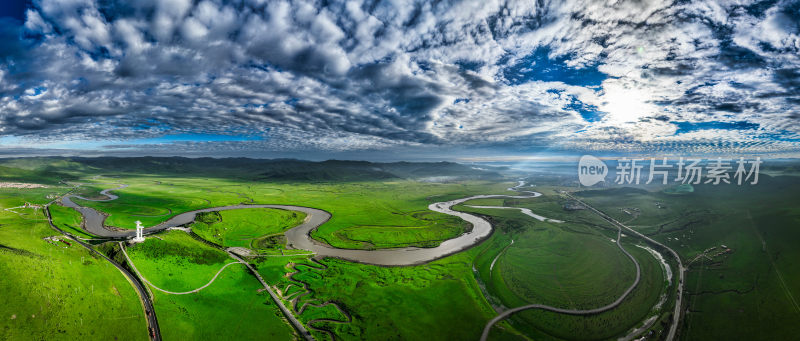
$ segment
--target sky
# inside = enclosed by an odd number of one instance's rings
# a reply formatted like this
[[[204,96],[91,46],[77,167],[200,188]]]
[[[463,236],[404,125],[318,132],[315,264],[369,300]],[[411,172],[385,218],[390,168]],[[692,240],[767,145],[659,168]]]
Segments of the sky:
[[[490,1],[381,1],[49,0],[4,0],[0,7],[0,156],[53,155],[158,155],[378,159],[502,159],[548,155],[612,154],[673,155],[756,155],[797,158],[800,153],[800,1]]]

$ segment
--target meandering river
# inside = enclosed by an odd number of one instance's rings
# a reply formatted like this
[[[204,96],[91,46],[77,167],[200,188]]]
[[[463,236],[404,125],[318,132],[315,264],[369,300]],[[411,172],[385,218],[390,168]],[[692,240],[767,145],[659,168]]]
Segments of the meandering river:
[[[405,266],[425,263],[468,249],[491,235],[493,226],[483,218],[471,214],[452,210],[453,206],[475,199],[498,198],[533,198],[542,195],[537,192],[517,191],[525,184],[521,180],[518,185],[509,189],[526,195],[477,195],[449,201],[431,203],[428,208],[433,211],[458,217],[470,223],[473,227],[469,231],[455,238],[444,241],[437,247],[429,248],[410,247],[374,250],[340,249],[318,241],[311,237],[311,232],[330,219],[330,213],[319,209],[290,205],[251,204],[215,207],[196,210],[179,214],[158,225],[144,229],[144,234],[151,234],[168,228],[181,226],[193,222],[197,213],[248,208],[272,208],[304,212],[308,216],[303,223],[285,232],[288,247],[312,251],[319,256],[333,257],[361,263],[389,266]],[[100,192],[108,199],[90,199],[74,195],[65,196],[62,200],[63,205],[77,210],[84,216],[84,229],[97,236],[117,239],[135,237],[135,230],[110,227],[105,226],[106,215],[94,209],[77,204],[71,199],[76,198],[93,201],[110,201],[119,198],[109,192],[127,187],[124,185]]]
[[[307,216],[303,223],[285,232],[288,248],[309,250],[320,256],[338,258],[356,262],[386,266],[405,266],[425,263],[468,249],[491,235],[493,227],[489,222],[479,216],[452,210],[453,206],[475,199],[500,198],[534,198],[542,195],[537,192],[518,190],[526,184],[520,180],[518,185],[508,189],[525,195],[479,195],[430,204],[428,208],[433,211],[461,218],[472,225],[472,229],[455,238],[444,241],[437,247],[429,248],[412,247],[372,250],[340,249],[313,239],[310,233],[330,219],[331,214],[323,210],[301,206],[261,204],[221,206],[196,210],[179,214],[158,225],[144,229],[144,234],[151,234],[168,228],[186,225],[194,221],[197,213],[250,208],[272,208],[304,212]],[[127,187],[127,184],[118,187],[101,191],[107,199],[90,199],[74,195],[66,195],[61,200],[63,205],[78,210],[83,216],[85,229],[92,234],[102,237],[117,239],[132,238],[135,234],[135,230],[104,226],[106,215],[94,209],[79,205],[71,199],[76,198],[93,201],[111,201],[119,198],[109,192]],[[627,290],[614,301],[604,306],[587,310],[572,310],[536,304],[519,307],[505,311],[490,321],[485,327],[480,340],[486,340],[493,324],[518,311],[529,309],[540,309],[575,315],[588,315],[610,310],[619,305],[638,284],[641,272],[638,262],[620,244],[623,225],[598,211],[596,212],[616,225],[619,231],[615,243],[632,262],[636,269],[636,278]],[[667,248],[678,259],[679,279],[678,301],[673,322],[667,338],[671,341],[675,334],[675,327],[678,323],[683,274],[683,269],[675,252]],[[543,217],[523,208],[515,208],[538,220],[560,223],[560,221]],[[505,207],[483,206],[473,206],[479,208],[511,209]],[[645,239],[662,247],[666,247],[644,236]]]

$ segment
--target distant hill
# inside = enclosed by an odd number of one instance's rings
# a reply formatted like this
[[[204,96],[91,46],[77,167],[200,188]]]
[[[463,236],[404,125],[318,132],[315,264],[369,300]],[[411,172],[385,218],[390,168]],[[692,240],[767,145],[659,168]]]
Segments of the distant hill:
[[[103,174],[138,173],[216,177],[271,181],[346,181],[400,179],[417,179],[435,177],[447,177],[461,179],[488,179],[501,177],[497,172],[479,169],[452,162],[402,162],[382,163],[362,161],[331,160],[319,162],[291,159],[210,158],[158,157],[100,157],[94,158],[72,157],[54,157],[44,158],[29,158],[0,159],[0,180],[13,181],[24,179],[68,179],[89,174]]]
[[[62,180],[67,180],[76,178],[73,175],[57,171],[57,170],[48,167],[44,167],[37,169],[27,169],[4,166],[0,166],[0,181],[7,182],[21,182],[28,183],[51,184],[55,184]]]

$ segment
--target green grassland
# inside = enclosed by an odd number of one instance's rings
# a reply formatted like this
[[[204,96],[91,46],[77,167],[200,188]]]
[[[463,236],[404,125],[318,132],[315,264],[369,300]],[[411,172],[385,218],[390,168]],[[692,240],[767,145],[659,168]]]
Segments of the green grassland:
[[[138,270],[153,284],[163,289],[178,292],[188,291],[206,284],[223,265],[235,261],[223,251],[208,246],[194,239],[188,234],[182,231],[170,231],[149,237],[145,243],[135,244],[127,248],[128,254]]]
[[[425,210],[429,203],[475,194],[505,193],[509,183],[474,182],[441,184],[406,181],[330,184],[258,183],[239,184],[218,179],[197,179],[126,177],[116,179],[131,186],[116,192],[121,198],[116,201],[86,203],[111,214],[109,218],[130,223],[143,217],[133,215],[130,207],[143,204],[160,208],[178,206],[181,210],[173,209],[172,214],[203,207],[241,203],[284,203],[322,208],[332,213],[334,217],[317,231],[315,237],[340,247],[375,248],[415,245],[431,246],[462,233],[467,227],[460,220]],[[465,340],[479,333],[483,323],[494,315],[473,278],[471,259],[477,251],[471,251],[426,265],[406,268],[384,268],[326,259],[327,270],[316,268],[301,257],[259,258],[257,264],[262,275],[278,287],[288,288],[284,294],[289,297],[305,292],[305,288],[286,278],[287,273],[301,271],[292,278],[306,283],[309,292],[299,300],[299,308],[307,302],[314,304],[334,302],[353,318],[347,323],[313,321],[310,326],[327,330],[342,338],[415,338],[429,334],[438,340],[453,335]],[[539,234],[525,235],[498,262],[495,272],[504,274],[513,285],[500,285],[508,296],[503,298],[510,305],[546,298],[554,305],[565,299],[580,307],[591,306],[614,296],[626,288],[632,277],[632,266],[608,240],[611,234],[564,232],[560,227],[536,225],[532,230],[551,235],[543,240]],[[189,256],[148,255],[147,259],[164,258],[160,261],[134,261],[143,273],[162,272],[147,278],[166,290],[177,291],[190,290],[205,284],[224,263],[208,263],[215,266],[183,263],[177,259]],[[226,246],[233,245],[230,239],[245,239],[245,244],[262,231],[252,231],[255,209],[220,212],[218,221],[196,222],[192,229],[207,240]],[[531,206],[538,213],[558,219],[568,215],[556,201],[543,198],[556,197],[552,191],[544,197],[527,200],[488,199],[470,204]],[[494,335],[512,335],[520,331],[532,335],[571,335],[564,330],[576,326],[568,317],[550,316],[557,326],[551,329],[520,317],[514,319],[515,329]],[[348,318],[331,305],[306,305],[299,317],[306,322],[321,319],[347,322]],[[659,292],[656,285],[655,294],[641,295],[646,303],[636,316],[628,309],[611,335],[616,335],[637,322],[648,312]],[[511,211],[491,210],[483,214],[497,215],[516,214],[521,224],[533,224],[532,219]],[[540,264],[563,270],[554,277],[541,270]],[[226,233],[235,232],[244,226],[246,238],[231,237]],[[592,282],[604,290],[599,297],[591,294]],[[608,318],[598,318],[586,323],[601,326]],[[168,215],[147,220],[149,224],[155,224],[168,218]],[[579,270],[584,276],[567,279],[566,274]],[[236,222],[236,228],[222,233],[227,222]],[[471,330],[454,321],[473,321]],[[141,254],[133,246],[132,257],[142,259]],[[567,289],[554,289],[555,282],[567,285]],[[591,257],[591,252],[603,253],[610,257]],[[311,329],[319,338],[327,338],[327,334]],[[580,230],[582,226],[570,225],[566,229]],[[159,240],[151,238],[147,242],[158,246]],[[189,244],[197,242],[184,235],[185,242]],[[518,227],[509,229],[508,233],[520,233]],[[625,267],[613,267],[618,262],[627,262]],[[197,280],[180,282],[182,277],[190,277]],[[532,267],[528,258],[541,262]],[[417,323],[419,328],[399,327]],[[542,245],[552,245],[548,252]],[[488,278],[492,286],[497,279]],[[176,246],[168,249],[182,250]]]
[[[653,310],[658,301],[664,287],[664,282],[660,266],[650,254],[630,244],[622,243],[642,266],[642,280],[621,305],[611,311],[589,316],[573,316],[538,310],[530,310],[521,312],[511,318],[511,324],[514,328],[538,339],[557,339],[586,340],[609,339],[623,336],[630,330],[638,326],[645,319],[656,314]]]
[[[470,339],[479,334],[483,323],[493,315],[488,303],[518,306],[539,299],[551,304],[583,308],[600,306],[611,302],[631,284],[634,273],[633,264],[611,243],[610,238],[616,236],[610,226],[600,229],[581,223],[554,224],[538,222],[515,211],[505,210],[459,208],[487,215],[501,228],[488,241],[473,249],[426,265],[397,268],[388,268],[351,263],[334,259],[326,259],[321,262],[328,268],[307,261],[304,257],[280,258],[260,258],[257,262],[259,272],[271,283],[276,283],[291,307],[292,299],[299,297],[295,305],[302,313],[302,320],[326,319],[338,322],[317,321],[310,325],[332,332],[341,339]],[[513,319],[506,329],[496,329],[492,334],[493,338],[518,338],[520,332],[536,338],[605,338],[621,335],[648,317],[657,314],[652,309],[664,292],[664,280],[660,265],[646,252],[626,242],[625,247],[641,262],[644,275],[641,284],[619,310],[590,317],[576,317],[540,312],[523,313]],[[496,255],[506,247],[513,236],[515,244],[498,262],[493,273],[488,272],[489,265]],[[578,215],[597,224],[597,219],[583,212],[567,213],[560,212],[556,217],[561,218]],[[331,305],[315,306],[333,302],[352,317],[350,321]],[[543,205],[563,211],[556,199],[545,201]],[[486,286],[490,297],[487,303],[478,284]],[[472,270],[473,260],[478,272],[478,282]],[[327,339],[326,334],[313,331],[317,337]],[[583,333],[575,334],[576,328],[583,329]]]
[[[294,278],[308,285],[310,293],[299,299],[298,307],[306,303],[319,304],[327,302],[334,302],[351,315],[353,320],[349,323],[317,322],[313,326],[332,331],[339,339],[400,340],[469,340],[480,334],[483,324],[494,314],[481,296],[472,276],[470,254],[458,254],[425,265],[406,267],[383,267],[353,263],[335,259],[325,259],[321,261],[327,268],[299,259],[291,260],[308,266],[296,265],[297,269],[286,269],[281,266],[282,261],[272,259],[257,263],[259,272],[282,289],[290,285],[299,287],[298,283],[289,280],[280,273],[300,271]],[[334,320],[346,321],[346,317],[329,307],[322,308],[307,307],[301,318],[306,321],[322,317]],[[325,334],[314,332],[319,339],[328,339]]]
[[[16,210],[19,214],[0,209],[0,289],[0,339],[8,340],[109,339],[144,340],[148,338],[142,306],[133,287],[114,266],[73,242],[69,245],[59,241],[48,241],[43,238],[59,235],[48,224],[42,211],[28,208]],[[42,189],[0,189],[0,203],[5,207],[14,207],[25,203],[44,204],[50,200],[45,197],[54,192],[66,192],[64,188]]]
[[[466,226],[448,216],[425,211],[428,203],[496,190],[503,193],[508,184],[477,182],[438,184],[409,181],[348,183],[263,183],[201,178],[170,178],[116,174],[114,182],[130,184],[128,188],[114,192],[121,197],[113,202],[80,202],[108,213],[110,225],[125,225],[141,219],[151,226],[183,211],[213,206],[243,203],[267,203],[290,204],[318,207],[332,212],[335,218],[324,225],[329,230],[320,232],[319,236],[330,238],[332,244],[354,247],[404,246],[396,240],[404,237],[408,245],[431,245],[460,234]],[[414,267],[405,271],[341,262],[335,266],[335,275],[325,276],[327,282],[317,282],[318,297],[340,300],[343,295],[335,290],[337,280],[345,282],[357,273],[358,286],[342,306],[357,312],[350,324],[334,324],[343,335],[383,335],[389,331],[375,327],[381,324],[379,317],[385,309],[395,311],[384,319],[398,328],[418,315],[427,319],[422,328],[407,331],[404,335],[422,335],[428,329],[436,327],[441,340],[454,333],[464,338],[476,334],[492,313],[475,286],[466,256],[460,256],[459,260],[430,274],[426,267]],[[176,240],[170,232],[150,237],[146,244],[158,245],[151,250],[130,248],[131,257],[148,280],[167,290],[178,291],[193,289],[206,283],[225,262],[215,263],[216,267],[177,260],[186,258],[211,259],[215,257],[193,255],[186,250],[202,250],[202,244],[191,246],[195,241],[187,237]],[[211,333],[229,320],[227,314],[218,325],[197,327],[212,313],[219,314],[218,307],[214,311],[208,303],[215,299],[202,297],[210,293],[229,276],[235,276],[241,269],[235,265],[226,269],[214,284],[196,294],[177,296],[155,292],[155,303],[165,338],[181,333]],[[316,307],[308,306],[300,317],[307,321],[321,318],[342,319],[341,313],[330,306]],[[270,283],[279,283],[288,270],[286,266],[291,257],[268,258],[258,258],[266,263],[274,262],[274,274],[264,274]],[[172,213],[158,217],[142,217],[137,206],[147,206],[155,210],[169,208]],[[375,276],[381,276],[385,282],[398,282],[388,286],[394,291],[393,299],[380,301],[385,284],[373,285]],[[92,197],[92,191],[117,185],[99,185],[109,179],[82,179],[86,182],[97,181],[84,195]],[[372,229],[376,220],[394,227],[391,236]],[[252,302],[253,298],[241,293],[238,298],[230,297],[231,311],[238,310],[236,301]],[[59,212],[59,219],[69,226],[78,222],[67,211]],[[452,323],[462,318],[471,321],[472,329],[466,331]],[[453,314],[447,307],[438,307],[442,296],[460,312]],[[427,280],[423,283],[414,283],[415,272],[421,272]],[[356,234],[352,226],[363,226],[365,234]],[[316,321],[312,326],[320,326],[332,323]],[[174,279],[181,277],[192,279],[185,283]],[[394,307],[398,300],[402,300],[403,309]],[[416,301],[423,299],[428,303],[418,307]],[[424,314],[433,308],[440,313]],[[364,306],[366,300],[379,300]],[[162,318],[163,313],[176,318]],[[447,279],[440,283],[432,278]],[[327,336],[315,331],[321,339]],[[347,228],[344,233],[334,233]],[[334,286],[323,290],[323,286]]]
[[[141,220],[145,226],[153,226],[179,213],[195,209],[243,203],[272,204],[285,204],[314,207],[333,213],[331,220],[313,232],[313,237],[337,247],[363,249],[414,246],[430,247],[438,245],[441,241],[460,235],[468,226],[448,215],[427,211],[427,205],[434,201],[447,200],[480,193],[505,193],[509,183],[481,181],[471,181],[452,183],[427,183],[407,180],[333,183],[268,183],[202,178],[169,178],[138,176],[120,176],[117,180],[130,186],[115,192],[120,198],[109,202],[78,201],[82,204],[110,214],[105,224],[133,229],[135,220]],[[170,213],[162,215],[164,208],[172,209]]]
[[[607,305],[621,295],[634,282],[635,266],[611,240],[616,237],[615,229],[585,212],[565,211],[559,203],[564,200],[551,191],[537,189],[546,195],[530,199],[503,199],[502,205],[531,208],[535,214],[566,221],[562,223],[540,222],[513,210],[486,209],[457,206],[457,209],[489,216],[498,229],[476,257],[475,262],[479,277],[493,305],[511,307],[535,303],[574,309],[589,309]],[[660,266],[651,255],[624,240],[623,245],[638,261],[642,268],[642,281],[619,307],[608,312],[590,316],[574,316],[533,310],[517,313],[510,318],[508,324],[517,331],[536,339],[602,339],[623,336],[644,319],[656,314],[651,310],[663,293],[665,284]],[[499,334],[500,328],[493,328],[492,339],[504,339],[506,335]],[[464,203],[470,205],[477,204],[475,200]]]
[[[279,248],[285,244],[282,233],[289,229],[302,223],[306,216],[303,212],[264,208],[248,208],[244,209],[216,212],[210,212],[204,215],[198,215],[196,222],[191,225],[192,231],[204,239],[216,244],[226,247],[242,247],[254,249],[271,248]],[[276,239],[283,240],[283,243],[272,241]]]
[[[180,200],[167,192],[156,191],[145,194],[135,192],[126,188],[114,191],[121,198],[107,202],[103,202],[74,199],[79,205],[90,207],[109,214],[104,224],[112,226],[132,229],[136,226],[135,222],[140,221],[146,226],[154,226],[180,213],[200,208],[210,207],[208,202],[200,197],[203,196],[198,193],[196,198],[180,196]],[[153,189],[159,186],[148,186],[148,191]],[[106,188],[112,188],[117,186],[110,185]]]
[[[15,167],[11,167],[0,165],[0,177],[1,181],[19,182],[35,183],[55,185],[62,179],[72,179],[74,176],[55,171],[52,169],[26,169]]]
[[[266,292],[259,292],[263,288],[244,266],[239,264],[227,267],[211,285],[198,292],[184,295],[169,294],[150,288],[154,295],[154,304],[164,338],[170,340],[211,338],[216,339],[269,339],[284,340],[293,338],[293,330],[283,319],[280,312]],[[145,242],[128,248],[128,253],[139,272],[154,285],[167,291],[180,292],[190,291],[207,284],[224,265],[235,261],[223,251],[211,247],[180,231],[170,231],[149,237]]]
[[[473,200],[467,204],[522,207],[565,223],[540,222],[515,210],[481,209],[460,206],[456,209],[482,214],[498,227],[489,239],[474,248],[427,264],[407,267],[381,267],[331,259],[312,261],[306,256],[288,256],[265,253],[250,260],[267,282],[273,286],[318,339],[351,339],[474,340],[494,313],[492,306],[513,307],[534,302],[581,309],[605,305],[615,298],[632,282],[634,267],[612,242],[617,230],[589,211],[576,208],[558,191],[575,189],[546,185],[542,178],[534,189],[544,196],[528,199],[501,198]],[[760,185],[749,187],[696,186],[690,190],[613,188],[580,191],[576,195],[630,226],[676,249],[688,267],[684,301],[688,312],[678,335],[682,339],[791,339],[796,336],[800,309],[795,302],[800,296],[799,204],[800,182],[795,178],[762,176]],[[429,203],[478,194],[505,193],[511,182],[470,180],[439,183],[397,179],[382,173],[364,181],[302,181],[272,172],[259,179],[227,169],[221,172],[149,172],[142,170],[109,171],[100,159],[90,166],[64,160],[62,167],[49,169],[41,160],[17,160],[2,165],[23,167],[31,179],[50,171],[88,184],[77,189],[85,197],[97,197],[99,191],[120,182],[130,186],[115,192],[121,198],[108,202],[79,201],[109,214],[107,224],[131,228],[138,219],[150,227],[184,211],[240,203],[301,205],[331,211],[333,218],[314,232],[314,238],[337,247],[369,249],[408,246],[430,247],[460,234],[469,227],[458,219],[426,210]],[[0,272],[26,275],[0,279],[0,339],[109,338],[118,334],[127,339],[147,338],[142,311],[134,291],[117,270],[74,246],[66,249],[41,239],[53,233],[40,213],[32,209],[0,212]],[[241,264],[228,266],[212,285],[195,294],[171,295],[152,289],[164,339],[291,339],[294,333],[256,280]],[[653,315],[659,319],[650,329],[660,334],[669,319],[675,286],[666,287],[661,267],[651,254],[635,245],[641,242],[631,236],[623,238],[623,246],[642,264],[642,282],[616,310],[591,316],[573,316],[533,310],[518,313],[492,329],[492,340],[609,339],[621,337]],[[188,291],[206,284],[222,266],[233,261],[227,254],[180,230],[148,236],[147,242],[128,248],[135,264],[147,279],[165,290]],[[253,208],[203,216],[192,226],[196,234],[218,245],[281,249],[283,240],[270,238],[304,219],[286,212]],[[24,190],[0,190],[0,206],[16,207],[27,201],[45,204],[45,195],[66,192],[66,187]],[[73,210],[52,204],[51,209],[56,225],[81,237],[80,218]],[[704,250],[724,244],[733,251],[691,263]],[[164,163],[165,169],[185,169],[178,163]],[[653,308],[666,296],[664,305]]]
[[[82,227],[82,217],[80,213],[74,209],[55,204],[49,206],[50,212],[54,225],[66,232],[78,237],[89,239],[94,237],[94,236],[85,231]]]
[[[443,216],[435,212],[425,211],[409,212],[409,214],[418,226],[403,226],[376,224],[372,225],[356,225],[347,227],[334,231],[332,235],[338,240],[344,240],[358,242],[372,249],[412,246],[423,247],[434,247],[439,245],[442,241],[453,238],[467,231],[470,226],[462,220],[451,216]]]
[[[242,266],[231,266],[222,273],[212,285],[197,293],[186,295],[170,295],[157,291],[153,293],[163,337],[167,340],[234,339],[249,340],[263,339],[272,340],[290,340],[294,338],[292,327],[284,321],[280,312],[266,292],[257,292],[262,288],[259,282]]]
[[[627,218],[633,227],[668,245],[681,254],[685,265],[711,247],[717,248],[711,254],[724,250],[723,244],[732,251],[707,259],[703,257],[690,264],[686,276],[686,307],[688,311],[681,330],[681,338],[686,339],[726,338],[731,339],[788,339],[796,336],[800,309],[795,303],[800,296],[800,269],[796,261],[800,256],[797,242],[800,238],[800,207],[796,193],[800,193],[800,178],[790,176],[770,177],[762,175],[759,184],[753,186],[719,185],[696,185],[693,192],[684,191],[680,196],[669,190],[665,192],[624,189],[585,192],[581,195],[591,204],[620,219]],[[640,212],[636,218],[621,211],[621,208],[639,208]],[[657,208],[655,202],[662,203],[665,208]]]

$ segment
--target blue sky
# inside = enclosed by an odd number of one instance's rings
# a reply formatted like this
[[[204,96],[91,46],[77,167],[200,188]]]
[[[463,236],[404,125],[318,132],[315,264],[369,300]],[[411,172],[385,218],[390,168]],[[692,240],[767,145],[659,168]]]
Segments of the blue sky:
[[[54,0],[11,1],[0,4],[0,155],[189,155],[320,158],[409,159],[510,159],[532,155],[625,154],[666,155],[760,154],[769,157],[798,157],[800,151],[800,1],[617,1],[612,4],[598,1],[393,1],[145,0],[138,1]]]

